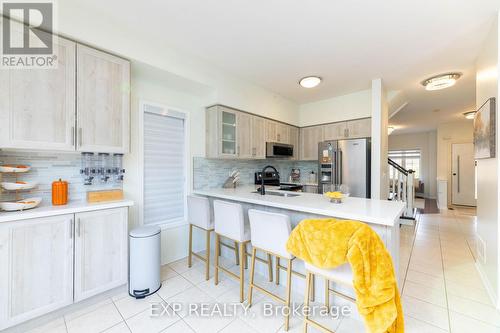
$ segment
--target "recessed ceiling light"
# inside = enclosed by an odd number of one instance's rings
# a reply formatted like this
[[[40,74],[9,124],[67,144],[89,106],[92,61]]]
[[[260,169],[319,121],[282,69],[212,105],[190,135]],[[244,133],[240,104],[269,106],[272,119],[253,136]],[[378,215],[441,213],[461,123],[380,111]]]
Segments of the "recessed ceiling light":
[[[391,135],[392,133],[395,129],[395,127],[391,126],[389,126],[388,129],[388,135]]]
[[[456,82],[461,76],[463,74],[459,73],[448,73],[444,74],[441,74],[427,79],[421,82],[421,83],[425,88],[425,89],[430,91],[444,89],[453,86]]]
[[[463,113],[463,114],[465,118],[470,120],[474,119],[476,112],[477,111],[471,111],[467,112]]]
[[[313,88],[320,84],[322,80],[320,77],[316,76],[309,76],[301,79],[299,82],[300,85],[305,88]]]

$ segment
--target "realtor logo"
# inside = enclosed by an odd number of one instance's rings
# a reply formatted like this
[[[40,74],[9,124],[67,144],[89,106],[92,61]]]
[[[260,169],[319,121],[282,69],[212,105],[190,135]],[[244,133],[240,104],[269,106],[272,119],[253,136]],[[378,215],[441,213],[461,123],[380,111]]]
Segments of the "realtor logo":
[[[54,26],[54,5],[52,1],[34,2],[20,2],[11,0],[2,2],[2,11],[3,15],[1,29],[2,27],[2,55],[0,65],[3,68],[16,68],[20,69],[41,68],[56,68],[57,64],[57,55],[55,54],[54,41],[55,37],[52,33]]]

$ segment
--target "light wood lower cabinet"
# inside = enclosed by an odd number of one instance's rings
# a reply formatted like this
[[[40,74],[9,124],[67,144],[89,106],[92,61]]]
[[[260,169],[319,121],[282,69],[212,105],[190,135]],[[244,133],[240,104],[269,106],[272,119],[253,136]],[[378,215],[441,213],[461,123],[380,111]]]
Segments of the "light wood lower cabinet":
[[[10,222],[0,224],[0,330],[10,327],[113,288],[127,283],[127,207],[81,213],[61,215]]]
[[[73,303],[73,214],[64,215],[0,224],[0,330]]]
[[[106,210],[80,213],[75,214],[75,269],[74,292],[76,302],[121,285],[127,283],[127,207]]]

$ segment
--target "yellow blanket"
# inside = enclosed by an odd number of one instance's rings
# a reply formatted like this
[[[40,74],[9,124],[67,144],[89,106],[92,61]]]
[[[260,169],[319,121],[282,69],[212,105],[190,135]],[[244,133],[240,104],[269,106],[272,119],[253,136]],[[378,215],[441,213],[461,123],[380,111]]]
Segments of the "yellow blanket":
[[[349,262],[353,272],[353,283],[356,295],[356,301],[359,312],[365,319],[365,325],[368,332],[377,333],[395,333],[404,332],[404,323],[402,309],[391,257],[380,237],[366,224],[356,221],[329,219],[309,219],[301,222],[292,232],[287,244],[287,250],[297,257],[320,268],[333,268],[345,263]]]

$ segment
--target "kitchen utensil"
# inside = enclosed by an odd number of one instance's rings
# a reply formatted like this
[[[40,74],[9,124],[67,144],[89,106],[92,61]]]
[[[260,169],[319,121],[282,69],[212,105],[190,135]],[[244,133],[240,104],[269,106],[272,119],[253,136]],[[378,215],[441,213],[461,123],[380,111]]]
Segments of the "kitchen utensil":
[[[67,204],[68,200],[68,182],[67,182],[60,179],[58,181],[54,181],[52,184],[52,205],[63,205]]]

